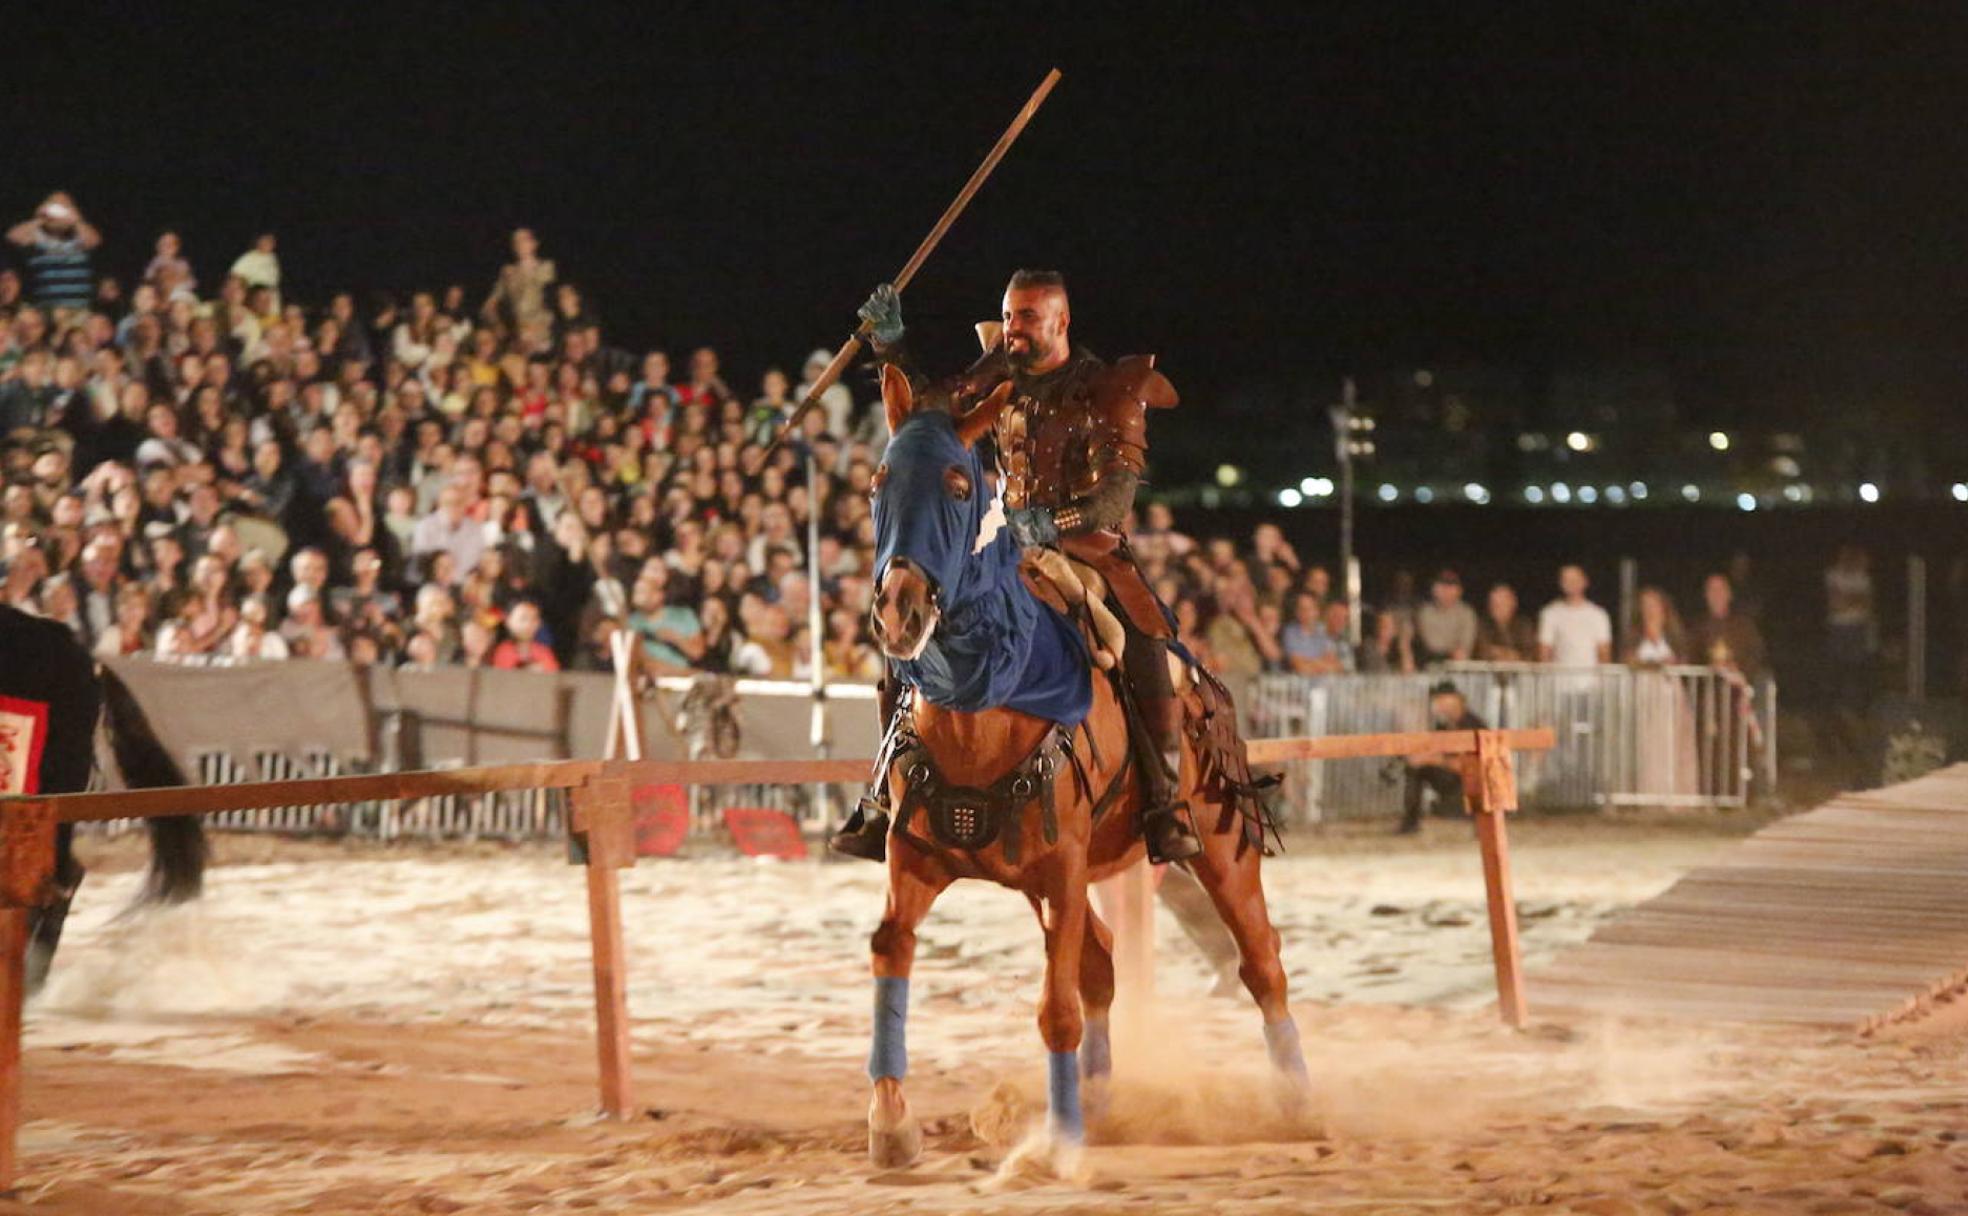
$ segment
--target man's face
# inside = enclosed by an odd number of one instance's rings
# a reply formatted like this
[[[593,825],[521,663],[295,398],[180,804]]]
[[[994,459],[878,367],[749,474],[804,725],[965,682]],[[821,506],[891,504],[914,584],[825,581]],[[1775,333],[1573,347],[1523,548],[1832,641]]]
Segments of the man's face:
[[[512,248],[515,256],[521,260],[528,260],[535,256],[538,246],[535,236],[529,229],[522,228],[515,231],[512,238]]]
[[[1349,623],[1349,608],[1345,601],[1335,601],[1325,606],[1324,623],[1328,636],[1335,638],[1342,638],[1346,636]]]
[[[1719,576],[1712,576],[1704,582],[1704,597],[1709,613],[1716,618],[1726,617],[1730,611],[1733,599],[1732,587],[1727,580]]]
[[[1064,360],[1069,352],[1068,335],[1070,312],[1065,294],[1056,288],[1033,287],[1008,289],[1002,303],[1002,318],[1006,353],[1012,364],[1021,369],[1047,369]]]
[[[1587,589],[1589,582],[1583,570],[1576,566],[1567,566],[1560,571],[1559,584],[1562,594],[1569,599],[1577,599],[1583,596]]]
[[[1457,722],[1463,715],[1465,706],[1462,694],[1455,692],[1433,694],[1430,700],[1431,717],[1437,724],[1447,724]]]
[[[514,606],[507,621],[508,630],[516,640],[523,642],[531,642],[537,633],[540,623],[538,610],[532,604],[522,601]]]
[[[1445,608],[1452,607],[1460,601],[1462,596],[1462,589],[1459,583],[1439,581],[1433,585],[1432,592],[1433,597],[1438,606]]]

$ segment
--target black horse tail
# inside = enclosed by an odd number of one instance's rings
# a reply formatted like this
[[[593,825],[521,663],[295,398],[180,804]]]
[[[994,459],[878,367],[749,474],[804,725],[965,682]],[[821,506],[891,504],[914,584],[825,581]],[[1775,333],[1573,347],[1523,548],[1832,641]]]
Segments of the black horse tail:
[[[133,789],[189,785],[181,767],[157,738],[144,711],[122,679],[106,665],[99,668],[104,697],[107,731],[111,748],[126,784]],[[181,815],[146,819],[153,851],[144,886],[132,905],[175,904],[199,897],[209,852],[200,817]]]

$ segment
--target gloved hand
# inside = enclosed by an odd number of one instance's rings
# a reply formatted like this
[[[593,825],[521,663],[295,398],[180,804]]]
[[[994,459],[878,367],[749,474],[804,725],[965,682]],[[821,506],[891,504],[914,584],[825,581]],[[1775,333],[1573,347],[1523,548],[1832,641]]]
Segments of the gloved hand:
[[[866,323],[871,337],[877,345],[884,347],[893,346],[901,340],[905,331],[898,294],[890,283],[882,283],[875,289],[857,311],[857,315]]]
[[[1023,547],[1055,545],[1059,542],[1060,533],[1051,510],[1039,507],[1014,508],[1007,512],[1007,524]]]

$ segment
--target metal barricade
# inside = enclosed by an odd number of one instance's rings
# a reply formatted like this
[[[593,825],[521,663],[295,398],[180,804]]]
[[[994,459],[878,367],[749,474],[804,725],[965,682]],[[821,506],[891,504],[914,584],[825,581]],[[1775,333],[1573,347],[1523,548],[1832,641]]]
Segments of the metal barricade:
[[[1614,665],[1568,668],[1534,664],[1453,663],[1433,673],[1406,675],[1260,676],[1242,694],[1244,723],[1250,738],[1427,730],[1429,688],[1441,680],[1453,681],[1474,713],[1494,728],[1552,726],[1559,737],[1556,749],[1517,757],[1520,798],[1527,809],[1579,809],[1627,806],[1726,808],[1746,805],[1754,788],[1770,789],[1776,770],[1774,726],[1775,686],[1767,680],[1754,690],[1732,670],[1690,666],[1634,668]],[[1400,762],[1351,760],[1288,765],[1282,810],[1293,821],[1397,815],[1402,808],[1403,783]]]

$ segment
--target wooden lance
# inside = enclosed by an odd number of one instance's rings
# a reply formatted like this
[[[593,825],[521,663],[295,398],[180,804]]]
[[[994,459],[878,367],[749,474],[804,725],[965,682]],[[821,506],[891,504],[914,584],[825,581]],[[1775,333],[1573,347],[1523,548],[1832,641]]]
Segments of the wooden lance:
[[[891,283],[899,296],[963,211],[1038,110],[1062,75],[1057,68],[1051,69]],[[821,395],[836,382],[862,351],[869,327],[865,321],[841,347],[755,464],[755,470],[762,467],[790,436],[797,432],[809,412],[818,406]]]

